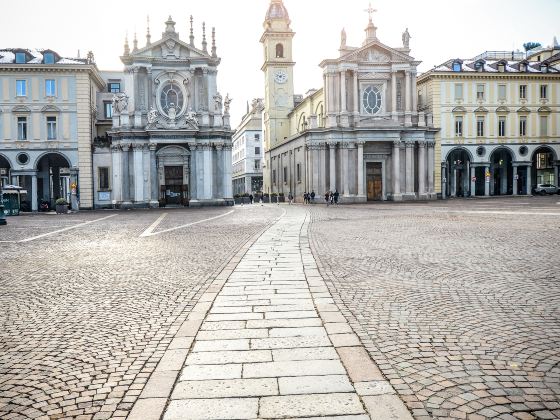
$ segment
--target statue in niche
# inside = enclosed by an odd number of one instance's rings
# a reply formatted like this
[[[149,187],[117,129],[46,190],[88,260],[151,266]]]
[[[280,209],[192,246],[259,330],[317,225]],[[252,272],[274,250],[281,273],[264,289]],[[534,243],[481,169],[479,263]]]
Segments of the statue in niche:
[[[192,108],[189,108],[188,112],[186,113],[186,117],[185,119],[188,124],[190,124],[196,128],[198,128],[198,121],[197,117],[196,112],[193,111]]]
[[[221,95],[218,91],[214,96],[213,98],[215,102],[215,111],[221,114],[222,110],[222,100],[223,100]]]
[[[147,117],[148,121],[148,124],[153,124],[156,122],[159,115],[158,111],[152,107],[148,113]]]
[[[231,105],[232,100],[229,96],[229,93],[227,93],[224,102],[224,113],[225,115],[229,115],[230,107],[230,103]]]
[[[409,42],[411,37],[408,31],[408,29],[407,27],[405,31],[402,35],[402,40],[404,48],[409,49]]]

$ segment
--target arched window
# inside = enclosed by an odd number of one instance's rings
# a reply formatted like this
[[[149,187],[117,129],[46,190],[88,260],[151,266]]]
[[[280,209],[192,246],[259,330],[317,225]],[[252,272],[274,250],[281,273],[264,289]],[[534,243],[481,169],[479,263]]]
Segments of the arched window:
[[[276,45],[276,58],[284,58],[284,51],[283,44],[279,43],[277,44]]]

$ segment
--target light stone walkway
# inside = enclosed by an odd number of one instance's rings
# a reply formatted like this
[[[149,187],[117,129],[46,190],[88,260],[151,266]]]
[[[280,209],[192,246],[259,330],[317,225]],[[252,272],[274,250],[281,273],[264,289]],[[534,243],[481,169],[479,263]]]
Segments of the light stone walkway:
[[[406,420],[413,419],[390,385],[381,374],[335,304],[318,270],[310,250],[307,235],[309,215],[303,206],[287,206],[285,214],[239,256],[227,272],[216,280],[206,297],[199,303],[174,341],[150,380],[129,418],[158,418],[165,406],[164,420],[191,419],[237,419],[314,418]],[[179,364],[185,360],[176,382]],[[164,396],[172,389],[170,399]]]

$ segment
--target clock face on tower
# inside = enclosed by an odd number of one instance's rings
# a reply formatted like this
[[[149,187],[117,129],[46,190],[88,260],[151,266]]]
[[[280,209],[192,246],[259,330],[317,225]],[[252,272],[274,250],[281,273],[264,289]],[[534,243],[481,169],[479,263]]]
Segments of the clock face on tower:
[[[274,74],[274,78],[276,82],[276,83],[283,84],[287,82],[288,78],[288,74],[283,70],[277,70]]]

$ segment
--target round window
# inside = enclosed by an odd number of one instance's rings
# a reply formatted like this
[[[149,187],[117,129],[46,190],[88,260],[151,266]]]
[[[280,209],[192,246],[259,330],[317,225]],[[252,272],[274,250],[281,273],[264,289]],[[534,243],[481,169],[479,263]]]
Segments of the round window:
[[[480,157],[484,156],[486,154],[486,150],[485,147],[481,146],[479,146],[476,150],[476,154]]]
[[[527,146],[522,146],[519,148],[519,152],[521,156],[526,156],[528,154],[528,150]]]
[[[26,153],[19,153],[16,157],[17,162],[21,165],[25,165],[29,162],[30,158],[28,154]]]
[[[167,116],[179,114],[183,108],[184,102],[184,97],[183,93],[181,89],[176,83],[171,82],[168,83],[162,88],[160,98],[160,103],[162,110]]]
[[[374,114],[378,113],[381,107],[381,93],[377,87],[373,86],[369,86],[364,90],[363,95],[363,106],[365,111],[369,114]]]

